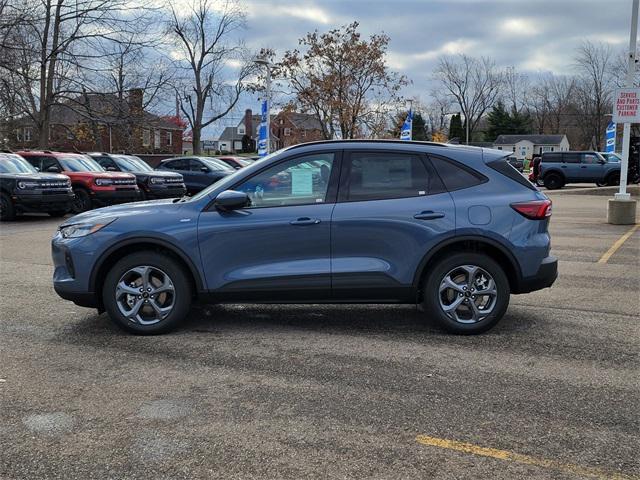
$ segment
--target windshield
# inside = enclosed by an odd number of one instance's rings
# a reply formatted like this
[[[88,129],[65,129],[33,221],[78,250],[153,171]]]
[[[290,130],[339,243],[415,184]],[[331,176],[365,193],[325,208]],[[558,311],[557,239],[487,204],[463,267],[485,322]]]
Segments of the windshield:
[[[0,154],[0,173],[37,173],[37,171],[34,167],[21,157],[15,154]]]
[[[57,157],[62,166],[65,171],[78,172],[103,172],[105,171],[96,161],[89,157],[80,155],[70,156],[61,156]]]
[[[619,163],[622,159],[621,158],[617,153],[613,153],[609,152],[610,153],[601,153],[602,156],[609,162]]]
[[[235,172],[235,169],[227,164],[223,161],[215,158],[199,157],[199,159],[213,170]]]
[[[153,171],[153,170],[147,163],[140,159],[136,157],[130,156],[115,156],[115,160],[118,165],[123,171],[130,172]]]
[[[242,178],[246,173],[244,169],[236,170],[231,167],[227,166],[227,169],[234,173],[230,175],[225,177],[210,185],[203,190],[193,196],[186,199],[187,201],[198,200],[208,195],[211,191],[215,189],[217,184],[223,181],[226,181],[233,178]],[[267,161],[282,152],[279,150],[260,159],[259,162]],[[212,159],[204,159],[207,160],[214,160]],[[218,162],[222,162],[219,159]],[[251,163],[257,163],[256,161]]]

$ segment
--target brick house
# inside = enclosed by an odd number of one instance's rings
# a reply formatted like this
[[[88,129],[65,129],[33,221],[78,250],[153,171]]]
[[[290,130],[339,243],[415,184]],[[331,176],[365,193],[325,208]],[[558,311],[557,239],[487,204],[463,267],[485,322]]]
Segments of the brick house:
[[[98,151],[146,154],[181,154],[184,125],[178,117],[163,117],[147,111],[143,108],[143,90],[133,88],[124,99],[112,94],[91,93],[85,94],[52,107],[47,149],[67,151]],[[33,121],[28,116],[11,121],[9,144],[11,148],[37,148],[37,136]]]
[[[277,114],[271,123],[272,134],[278,139],[277,148],[282,148],[301,143],[322,140],[323,138],[321,125],[319,120],[313,115],[288,111],[285,110]]]
[[[320,122],[312,115],[287,111],[283,111],[275,115],[271,115],[270,132],[271,151],[301,143],[319,140],[323,139]],[[247,109],[243,118],[236,126],[226,127],[218,138],[219,150],[234,153],[255,151],[258,138],[261,119],[261,115],[254,115],[251,110]]]

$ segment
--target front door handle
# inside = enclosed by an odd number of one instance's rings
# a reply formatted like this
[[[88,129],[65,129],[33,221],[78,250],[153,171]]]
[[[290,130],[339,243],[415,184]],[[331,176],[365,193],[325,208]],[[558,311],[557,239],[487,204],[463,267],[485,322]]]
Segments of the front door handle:
[[[422,212],[414,215],[414,218],[417,219],[424,220],[428,220],[437,219],[445,217],[445,214],[441,212],[428,211],[424,211]]]
[[[299,218],[290,222],[291,225],[300,226],[309,225],[313,225],[321,223],[321,220],[316,218],[302,217]]]
[[[586,166],[582,166],[579,168],[585,169],[588,167]]]
[[[567,168],[567,166],[565,165],[561,165],[561,168]]]

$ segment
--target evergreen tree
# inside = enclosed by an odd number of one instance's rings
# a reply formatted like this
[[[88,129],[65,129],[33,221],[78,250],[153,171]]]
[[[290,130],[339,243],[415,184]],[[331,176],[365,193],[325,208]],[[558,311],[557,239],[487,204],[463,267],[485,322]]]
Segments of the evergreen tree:
[[[496,139],[499,135],[506,134],[530,134],[532,131],[532,121],[529,115],[525,113],[521,113],[514,110],[510,113],[505,109],[503,102],[498,101],[493,107],[487,116],[488,124],[488,128],[485,136],[492,141]]]
[[[455,114],[451,118],[449,130],[449,140],[456,138],[461,142],[459,143],[464,143],[465,139],[465,132],[462,123],[461,119],[460,114]]]
[[[412,139],[414,140],[423,141],[428,140],[426,130],[426,123],[422,115],[418,112],[414,112],[413,116],[412,127]]]
[[[493,107],[487,116],[488,126],[486,133],[488,139],[492,141],[502,134],[510,134],[511,132],[510,118],[509,114],[505,108],[503,103],[499,100]]]

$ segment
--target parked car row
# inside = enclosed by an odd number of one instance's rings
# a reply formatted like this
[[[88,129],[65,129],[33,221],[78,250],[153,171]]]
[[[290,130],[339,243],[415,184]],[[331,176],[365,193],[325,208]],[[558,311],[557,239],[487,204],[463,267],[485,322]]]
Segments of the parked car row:
[[[230,156],[216,158],[206,157],[183,157],[164,160],[154,169],[138,156],[98,152],[84,153],[70,153],[28,150],[14,153],[0,153],[1,220],[11,220],[21,213],[47,213],[53,216],[62,216],[69,212],[80,213],[93,208],[150,199],[178,198],[188,194],[194,194],[223,178],[250,164],[254,160]]]

